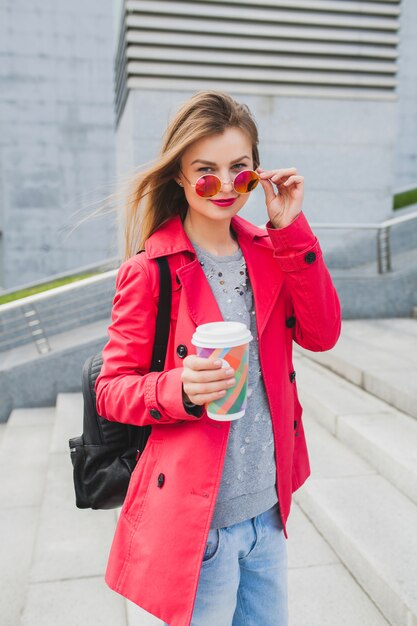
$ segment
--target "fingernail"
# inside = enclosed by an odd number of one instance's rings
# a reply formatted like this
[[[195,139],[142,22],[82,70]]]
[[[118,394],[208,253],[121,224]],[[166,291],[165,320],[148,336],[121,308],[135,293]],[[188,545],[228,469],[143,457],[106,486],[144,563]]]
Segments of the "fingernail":
[[[237,381],[233,378],[234,379],[229,379],[227,382],[228,386],[233,386],[236,382]]]
[[[216,360],[212,363],[216,366],[220,366],[222,365],[222,361],[218,359]]]
[[[230,368],[228,368],[225,373],[230,376],[234,374],[234,370]]]

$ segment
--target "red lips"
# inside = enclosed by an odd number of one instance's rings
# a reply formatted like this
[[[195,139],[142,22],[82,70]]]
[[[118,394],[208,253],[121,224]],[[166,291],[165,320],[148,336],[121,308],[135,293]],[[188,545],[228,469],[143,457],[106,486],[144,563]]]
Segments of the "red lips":
[[[218,200],[211,200],[211,202],[212,202],[218,206],[225,207],[231,206],[236,200],[238,198],[228,198],[230,199]]]

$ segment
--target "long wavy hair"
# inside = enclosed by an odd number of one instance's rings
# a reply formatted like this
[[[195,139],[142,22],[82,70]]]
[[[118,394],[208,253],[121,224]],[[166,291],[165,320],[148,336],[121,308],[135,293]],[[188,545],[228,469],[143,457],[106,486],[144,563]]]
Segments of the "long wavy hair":
[[[144,248],[145,240],[166,221],[175,215],[180,215],[183,220],[188,207],[183,189],[176,183],[175,178],[179,173],[182,156],[189,146],[202,138],[223,133],[228,127],[236,127],[247,133],[252,143],[252,153],[254,168],[259,167],[258,138],[257,126],[249,109],[245,104],[238,103],[229,95],[223,92],[210,90],[198,92],[183,104],[168,125],[164,135],[163,145],[155,164],[136,175],[132,183],[132,191],[127,200],[125,216],[124,239],[125,243],[124,258],[128,259],[139,250]]]

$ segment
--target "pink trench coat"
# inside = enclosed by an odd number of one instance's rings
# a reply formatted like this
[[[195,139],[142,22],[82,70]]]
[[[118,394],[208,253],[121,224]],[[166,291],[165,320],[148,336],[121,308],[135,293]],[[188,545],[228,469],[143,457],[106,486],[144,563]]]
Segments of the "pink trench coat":
[[[201,564],[220,482],[231,423],[212,421],[205,412],[198,418],[186,413],[182,401],[182,358],[196,351],[190,340],[197,325],[222,319],[219,308],[179,217],[174,217],[161,226],[146,242],[146,252],[133,257],[122,264],[118,273],[108,342],[104,348],[102,372],[96,383],[98,412],[107,419],[140,425],[152,425],[152,432],[144,452],[135,467],[117,525],[106,572],[106,582],[113,589],[172,626],[190,626]],[[303,213],[284,229],[261,229],[237,216],[231,220],[246,262],[254,294],[261,366],[272,418],[277,464],[277,489],[285,535],[292,494],[309,477],[310,471],[292,360],[292,340],[311,351],[324,351],[334,347],[340,332],[340,311],[339,300],[324,262],[318,242]],[[159,283],[158,267],[153,258],[167,255],[172,275],[173,297],[169,343],[164,372],[149,372],[155,328]]]

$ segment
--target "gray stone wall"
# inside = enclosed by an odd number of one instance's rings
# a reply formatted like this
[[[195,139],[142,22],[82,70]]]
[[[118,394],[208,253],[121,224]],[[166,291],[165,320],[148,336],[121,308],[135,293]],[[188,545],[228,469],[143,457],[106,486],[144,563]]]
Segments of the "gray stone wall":
[[[395,181],[395,150],[397,134],[397,102],[393,100],[363,100],[234,94],[237,100],[247,103],[255,116],[259,127],[261,163],[265,168],[295,166],[305,178],[305,212],[311,222],[367,222],[381,221],[391,215],[393,185]],[[179,104],[193,93],[182,91],[150,91],[131,90],[117,132],[117,167],[120,175],[156,156],[167,121],[175,112]],[[267,218],[262,189],[256,189],[240,215],[257,224],[265,223]],[[342,241],[341,232],[332,231],[331,235],[320,234],[320,238],[328,248]]]
[[[400,32],[398,87],[399,102],[398,106],[399,114],[399,125],[397,151],[396,176],[396,187],[400,188],[417,182],[417,4],[416,0],[402,0],[401,5]]]
[[[103,217],[87,222],[69,234],[75,223],[93,211],[113,189],[115,174],[115,143],[113,102],[114,8],[110,2],[71,0],[3,0],[0,10],[0,227],[2,231],[1,244],[0,287],[8,288],[113,256],[117,247],[113,217]]]

